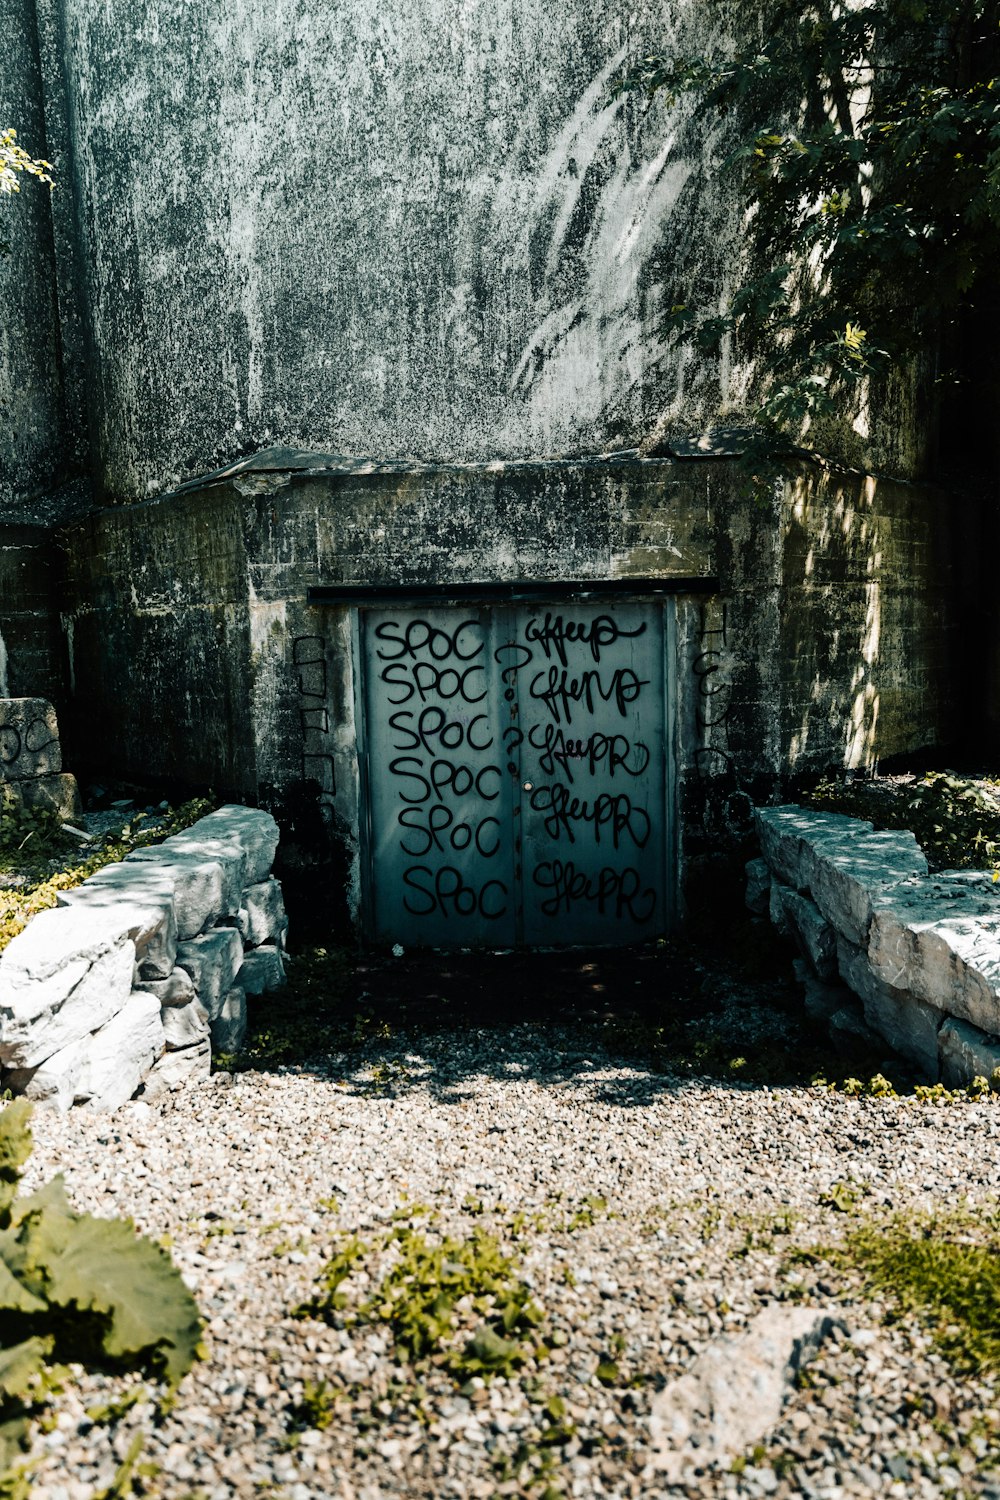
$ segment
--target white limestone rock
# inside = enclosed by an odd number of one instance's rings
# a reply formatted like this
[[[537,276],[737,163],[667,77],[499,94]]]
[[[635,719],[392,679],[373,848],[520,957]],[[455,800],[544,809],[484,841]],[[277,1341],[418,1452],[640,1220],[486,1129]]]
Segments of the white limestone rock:
[[[242,966],[239,973],[240,985],[248,995],[256,996],[274,991],[282,987],[286,981],[282,955],[274,945],[266,945],[258,948],[249,950],[244,954]]]
[[[195,996],[194,982],[188,971],[176,966],[166,979],[158,981],[144,980],[138,986],[157,997],[162,1007],[185,1007]]]
[[[245,943],[251,947],[258,947],[264,944],[277,941],[286,932],[288,920],[284,904],[281,883],[273,878],[248,887],[243,893],[242,901],[246,916],[246,930],[243,934]]]
[[[134,851],[127,856],[126,863],[147,866],[172,879],[175,887],[175,911],[179,940],[186,941],[193,938],[222,917],[235,915],[238,910],[241,887],[239,879],[240,859],[234,855],[223,860],[188,848],[171,847],[165,844]]]
[[[251,885],[264,881],[269,874],[273,864],[279,838],[279,830],[274,818],[263,810],[229,803],[201,819],[187,832],[210,838],[237,839],[245,852],[247,863],[245,885]]]
[[[810,898],[789,888],[780,888],[779,892],[788,926],[804,957],[811,965],[817,977],[822,980],[829,980],[836,975],[836,932]]]
[[[200,1083],[207,1079],[211,1072],[211,1045],[207,1036],[203,1041],[181,1050],[166,1052],[152,1067],[143,1079],[141,1098],[153,1102],[172,1092],[177,1092]]]
[[[40,777],[62,772],[62,762],[56,713],[51,703],[41,698],[0,698],[0,781]]]
[[[803,990],[804,1007],[808,1016],[821,1024],[827,1024],[833,1015],[851,1004],[853,997],[850,991],[841,985],[825,983],[817,978],[809,962],[803,958],[793,961],[793,970]]]
[[[790,942],[794,940],[792,930],[787,917],[784,904],[784,894],[792,889],[776,879],[772,879],[769,891],[768,902],[768,914],[772,925],[779,936]]]
[[[776,808],[756,808],[755,820],[761,851],[773,874],[785,884],[799,890],[808,890],[814,851],[822,842],[833,839],[842,845],[856,839],[860,831],[873,832],[873,824],[839,814],[812,810],[792,805]]]
[[[865,946],[868,940],[875,897],[889,887],[900,881],[927,875],[926,857],[911,833],[900,831],[871,832],[866,825],[858,823],[855,830],[825,838],[813,847],[803,866],[810,892],[821,913],[843,936],[856,945]]]
[[[174,969],[177,944],[177,929],[172,896],[165,892],[157,893],[129,885],[97,884],[87,882],[80,886],[57,894],[58,906],[92,912],[111,910],[135,943],[135,959],[142,977],[157,980],[167,978]]]
[[[204,832],[204,819],[190,828],[168,838],[158,847],[167,853],[208,857],[216,860],[224,867],[225,875],[226,905],[224,915],[235,916],[240,904],[238,897],[247,882],[247,856],[239,839],[234,836],[224,837]]]
[[[653,1466],[673,1485],[693,1481],[696,1471],[726,1462],[751,1447],[776,1426],[799,1371],[813,1358],[833,1328],[844,1326],[828,1309],[795,1307],[781,1304],[767,1307],[753,1317],[742,1335],[717,1337],[692,1363],[690,1369],[653,1398],[650,1425]]]
[[[137,990],[122,1009],[90,1039],[84,1075],[77,1088],[91,1109],[108,1110],[116,1108],[130,1099],[155,1061],[163,1055],[166,1046],[159,1004],[155,997]]]
[[[746,885],[745,902],[748,909],[755,915],[764,916],[768,915],[770,900],[771,874],[765,859],[759,857],[749,861],[746,865]]]
[[[247,1015],[246,996],[242,987],[233,987],[224,998],[217,1012],[211,1019],[211,1037],[213,1053],[233,1053],[239,1051],[245,1039],[247,1027]]]
[[[113,908],[98,910],[56,909],[40,912],[0,955],[0,1060],[6,1067],[31,1068],[107,1023],[125,1005],[132,987],[135,946],[129,934],[128,913],[120,919]]]
[[[893,1050],[914,1063],[931,1083],[937,1080],[939,1072],[938,1033],[944,1017],[942,1012],[918,999],[907,991],[887,985],[872,969],[866,952],[840,938],[837,946],[839,971],[846,984],[860,997],[866,1022],[886,1041]]]
[[[869,961],[877,977],[894,989],[905,990],[939,1010],[968,1021],[990,1035],[1000,1033],[1000,888],[990,876],[972,872],[944,872],[924,880],[903,883],[886,890],[875,901],[868,951]]]
[[[949,1088],[966,1087],[978,1076],[990,1081],[1000,1066],[1000,1037],[989,1035],[965,1021],[948,1018],[944,1023],[938,1035],[941,1079]]]
[[[208,1040],[209,1034],[209,1016],[207,1010],[198,998],[193,998],[187,1005],[161,1007],[161,1021],[168,1051],[183,1050]]]
[[[219,1015],[226,996],[233,986],[243,961],[243,948],[237,929],[230,927],[220,927],[178,945],[177,964],[190,974],[199,999],[213,1021]]]
[[[4,1084],[15,1094],[66,1112],[77,1099],[86,1064],[91,1039],[89,1034],[59,1051],[34,1068],[12,1070],[4,1075]]]

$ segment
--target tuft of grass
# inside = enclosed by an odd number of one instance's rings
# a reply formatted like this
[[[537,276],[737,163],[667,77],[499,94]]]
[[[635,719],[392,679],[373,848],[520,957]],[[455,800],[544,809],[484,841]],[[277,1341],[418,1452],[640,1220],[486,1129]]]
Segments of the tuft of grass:
[[[972,1373],[1000,1369],[1000,1217],[980,1219],[962,1213],[914,1221],[898,1217],[886,1223],[861,1222],[848,1233],[843,1246],[829,1253],[831,1262],[857,1272],[869,1292],[889,1298],[894,1322],[913,1318],[927,1327],[942,1351],[960,1371]]]

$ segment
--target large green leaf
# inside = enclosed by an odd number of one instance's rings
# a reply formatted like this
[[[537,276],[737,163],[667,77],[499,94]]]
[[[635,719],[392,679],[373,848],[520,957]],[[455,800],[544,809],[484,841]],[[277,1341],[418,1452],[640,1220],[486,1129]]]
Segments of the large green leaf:
[[[33,1254],[44,1261],[47,1297],[53,1306],[96,1314],[103,1322],[102,1345],[104,1354],[115,1361],[130,1358],[160,1370],[171,1385],[177,1385],[196,1358],[200,1335],[200,1321],[195,1301],[168,1255],[152,1241],[137,1236],[130,1220],[103,1220],[85,1214],[74,1221],[68,1235],[57,1216],[44,1213],[33,1223],[31,1235]]]
[[[12,1312],[21,1313],[38,1313],[46,1311],[46,1303],[27,1288],[8,1265],[3,1255],[2,1245],[0,1245],[0,1315]]]
[[[0,1396],[4,1403],[10,1400],[23,1401],[28,1399],[38,1379],[43,1373],[46,1360],[52,1351],[53,1342],[50,1338],[32,1337],[8,1349],[0,1349]],[[0,1402],[0,1412],[4,1408]]]
[[[23,1099],[17,1099],[7,1105],[0,1113],[0,1226],[5,1222],[7,1213],[14,1199],[21,1171],[31,1151],[32,1139],[29,1123],[32,1110],[30,1103]]]

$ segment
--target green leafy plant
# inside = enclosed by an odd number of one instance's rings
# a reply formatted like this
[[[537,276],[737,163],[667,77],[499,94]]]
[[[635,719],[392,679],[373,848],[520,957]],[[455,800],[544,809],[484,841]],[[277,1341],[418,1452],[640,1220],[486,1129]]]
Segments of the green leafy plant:
[[[898,1217],[886,1223],[862,1222],[848,1234],[844,1247],[828,1252],[831,1263],[857,1271],[868,1289],[889,1298],[894,1320],[918,1319],[929,1327],[938,1345],[960,1369],[979,1372],[1000,1369],[1000,1226],[996,1217],[954,1213],[929,1216],[914,1221]]]
[[[408,1224],[399,1224],[367,1245],[356,1236],[346,1236],[323,1270],[318,1293],[295,1309],[295,1315],[328,1321],[386,1325],[401,1357],[413,1364],[432,1363],[462,1382],[474,1375],[508,1374],[538,1351],[532,1335],[545,1318],[526,1283],[518,1277],[516,1260],[505,1252],[498,1239],[477,1226],[466,1239],[428,1235]],[[351,1300],[343,1285],[364,1257],[389,1259],[373,1294],[345,1314]]]
[[[12,1466],[29,1439],[32,1419],[40,1414],[65,1361],[118,1370],[141,1369],[173,1389],[199,1354],[200,1320],[195,1302],[168,1255],[155,1243],[137,1235],[130,1220],[105,1220],[71,1210],[60,1175],[34,1194],[22,1196],[17,1189],[32,1146],[29,1103],[18,1099],[0,1111],[0,1472],[13,1487]]]

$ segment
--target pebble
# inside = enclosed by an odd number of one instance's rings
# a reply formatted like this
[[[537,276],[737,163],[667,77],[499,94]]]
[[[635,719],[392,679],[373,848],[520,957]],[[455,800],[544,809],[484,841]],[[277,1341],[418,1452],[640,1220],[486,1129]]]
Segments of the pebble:
[[[130,1380],[80,1371],[55,1400],[56,1424],[35,1442],[32,1494],[47,1500],[95,1500],[137,1430],[143,1433],[144,1494],[175,1500],[196,1494],[227,1500],[278,1492],[288,1499],[540,1495],[550,1485],[571,1496],[635,1498],[663,1493],[648,1463],[651,1395],[682,1373],[714,1337],[732,1335],[793,1285],[782,1255],[788,1244],[832,1244],[847,1217],[822,1203],[836,1182],[865,1182],[872,1202],[917,1214],[960,1201],[988,1205],[1000,1175],[997,1101],[939,1109],[900,1099],[849,1099],[814,1089],[761,1089],[658,1075],[604,1054],[593,1029],[525,1024],[450,1035],[409,1033],[366,1059],[232,1075],[224,1084],[108,1115],[36,1111],[26,1190],[62,1171],[77,1209],[132,1217],[144,1234],[169,1237],[172,1255],[204,1312],[206,1352],[161,1418],[140,1402],[109,1426],[86,1421],[86,1410],[126,1390]],[[839,1288],[847,1335],[827,1342],[789,1397],[780,1422],[741,1472],[704,1471],[691,1496],[848,1499],[875,1494],[997,1494],[996,1379],[958,1377],[923,1333]],[[398,1209],[428,1204],[437,1217],[413,1220],[423,1231],[467,1236],[480,1226],[504,1239],[544,1310],[548,1359],[460,1391],[441,1369],[410,1372],[385,1330],[293,1318],[341,1235],[383,1236]],[[343,1390],[323,1411],[321,1425],[301,1428],[306,1388]],[[373,1063],[406,1061],[406,1076],[386,1095],[370,1084]],[[796,1296],[822,1302],[820,1273],[797,1266]],[[552,1397],[566,1403],[564,1442],[545,1444]],[[791,1234],[749,1232],[791,1214]],[[610,1385],[595,1375],[605,1361],[618,1366]]]

